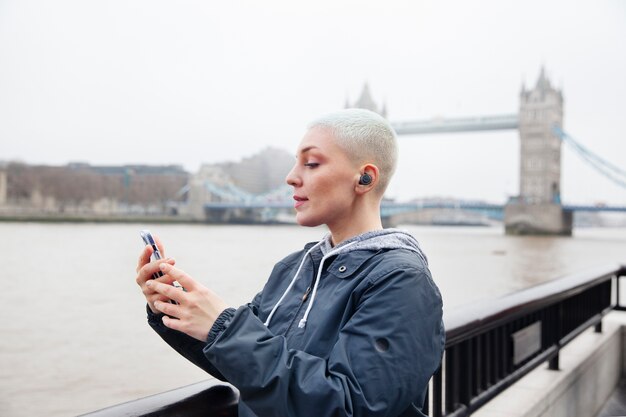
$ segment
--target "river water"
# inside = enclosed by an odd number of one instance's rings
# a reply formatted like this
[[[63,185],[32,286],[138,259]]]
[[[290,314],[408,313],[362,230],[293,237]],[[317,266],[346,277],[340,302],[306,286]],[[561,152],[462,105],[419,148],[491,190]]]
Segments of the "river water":
[[[206,379],[207,375],[169,349],[146,325],[144,300],[134,281],[136,261],[142,246],[138,231],[147,227],[164,239],[167,255],[177,258],[177,265],[214,290],[234,306],[247,302],[260,290],[274,263],[285,255],[302,247],[305,242],[317,240],[326,232],[321,228],[301,228],[297,226],[252,226],[0,223],[1,305],[3,314],[0,323],[0,416],[10,417],[75,415]],[[444,298],[444,309],[449,310],[464,304],[492,298],[590,267],[613,262],[626,262],[626,229],[576,229],[574,237],[505,237],[502,228],[456,228],[405,226],[420,242],[429,259],[431,270]]]

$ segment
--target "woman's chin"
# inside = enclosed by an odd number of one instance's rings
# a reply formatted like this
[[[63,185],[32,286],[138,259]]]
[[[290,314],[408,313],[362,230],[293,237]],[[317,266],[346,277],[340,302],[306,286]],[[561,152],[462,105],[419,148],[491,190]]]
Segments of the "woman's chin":
[[[322,222],[315,219],[299,211],[296,215],[296,221],[300,226],[309,227],[314,227],[318,226],[322,224]]]

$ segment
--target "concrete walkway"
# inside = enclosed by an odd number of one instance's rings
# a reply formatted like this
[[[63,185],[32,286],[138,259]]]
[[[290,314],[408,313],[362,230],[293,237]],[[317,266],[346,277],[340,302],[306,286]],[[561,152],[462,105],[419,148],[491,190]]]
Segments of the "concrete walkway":
[[[622,378],[615,389],[611,396],[607,401],[607,402],[600,412],[596,417],[615,417],[619,416],[621,417],[626,416],[626,379]]]

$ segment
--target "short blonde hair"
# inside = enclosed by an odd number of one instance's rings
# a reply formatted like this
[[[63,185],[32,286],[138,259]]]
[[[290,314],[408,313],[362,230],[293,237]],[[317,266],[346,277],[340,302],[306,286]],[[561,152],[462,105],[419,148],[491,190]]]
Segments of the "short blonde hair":
[[[359,164],[366,163],[371,163],[377,166],[379,170],[379,182],[376,189],[382,195],[386,189],[395,171],[398,157],[398,151],[396,135],[393,129],[387,120],[378,114],[369,110],[352,108],[354,109],[346,109],[327,114],[311,122],[308,127],[309,130],[319,127],[329,129],[332,133],[338,144],[352,160]]]

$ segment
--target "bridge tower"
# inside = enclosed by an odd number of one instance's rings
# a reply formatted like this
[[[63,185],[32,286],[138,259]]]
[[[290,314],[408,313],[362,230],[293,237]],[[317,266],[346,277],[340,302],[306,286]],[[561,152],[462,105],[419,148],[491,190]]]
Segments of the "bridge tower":
[[[528,91],[523,84],[520,94],[519,122],[520,144],[520,195],[510,201],[505,208],[505,229],[507,234],[544,234],[571,235],[572,227],[572,213],[564,211],[561,205],[561,140],[553,132],[553,126],[563,127],[563,97],[561,91],[553,87],[542,68],[534,89]]]
[[[363,109],[370,110],[377,113],[383,117],[387,118],[387,113],[386,104],[383,102],[382,106],[379,108],[377,104],[372,97],[370,90],[369,84],[365,82],[360,96],[358,100],[351,104],[348,98],[346,100],[345,108],[358,108]]]

